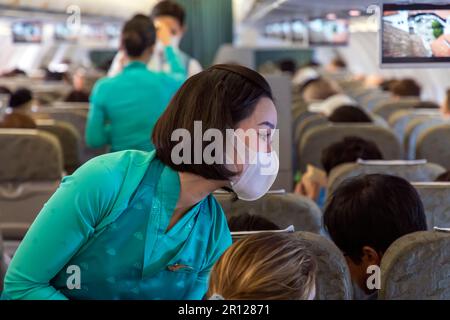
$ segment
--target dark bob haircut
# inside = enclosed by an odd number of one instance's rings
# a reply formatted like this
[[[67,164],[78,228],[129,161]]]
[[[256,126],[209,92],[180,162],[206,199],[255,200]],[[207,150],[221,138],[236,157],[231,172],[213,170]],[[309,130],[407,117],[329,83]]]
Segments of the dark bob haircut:
[[[150,16],[154,19],[155,18],[163,16],[169,16],[174,18],[178,21],[181,26],[185,26],[185,16],[186,16],[184,8],[176,2],[172,1],[164,0],[166,1],[162,1],[155,5],[151,12]]]
[[[332,239],[342,252],[356,263],[361,261],[363,246],[369,246],[380,253],[384,253],[395,240],[407,234],[428,229],[422,202],[415,188],[407,181],[399,177],[380,174],[370,174],[372,175],[361,176],[344,181],[332,195],[326,207],[324,214],[324,224]]]
[[[122,30],[121,40],[122,46],[125,50],[128,56],[135,58],[141,56],[145,50],[155,45],[156,39],[156,32],[153,21],[148,17],[144,15],[138,14],[133,17],[133,18],[126,22]]]
[[[174,96],[166,110],[155,125],[152,136],[152,140],[156,150],[156,155],[162,162],[176,171],[193,173],[208,179],[221,180],[228,180],[237,173],[228,169],[222,164],[195,164],[192,160],[190,164],[174,164],[171,157],[172,151],[179,142],[171,139],[173,132],[178,129],[186,129],[194,138],[194,121],[201,121],[203,133],[209,129],[219,129],[225,138],[227,129],[235,129],[239,122],[249,117],[262,97],[273,100],[271,88],[265,79],[258,73],[245,67],[237,65],[215,65],[187,80]],[[193,143],[190,144],[192,157],[195,152]],[[202,153],[205,148],[211,142],[203,142]]]

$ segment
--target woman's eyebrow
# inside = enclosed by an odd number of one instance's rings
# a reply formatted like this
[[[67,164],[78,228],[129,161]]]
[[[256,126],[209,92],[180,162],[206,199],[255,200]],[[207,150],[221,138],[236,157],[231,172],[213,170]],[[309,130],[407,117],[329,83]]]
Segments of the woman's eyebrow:
[[[270,122],[266,121],[263,122],[258,124],[259,126],[264,125],[265,125],[272,129],[275,129],[275,125]]]

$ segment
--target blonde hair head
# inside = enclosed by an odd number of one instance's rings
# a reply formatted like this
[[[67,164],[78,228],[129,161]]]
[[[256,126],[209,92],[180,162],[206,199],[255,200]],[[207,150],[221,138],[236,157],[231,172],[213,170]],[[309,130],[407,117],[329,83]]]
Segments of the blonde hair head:
[[[315,289],[316,262],[306,242],[298,238],[294,234],[278,233],[262,233],[247,237],[233,244],[216,263],[211,272],[209,289],[207,295],[209,297],[218,294],[229,300],[308,300],[314,295]]]

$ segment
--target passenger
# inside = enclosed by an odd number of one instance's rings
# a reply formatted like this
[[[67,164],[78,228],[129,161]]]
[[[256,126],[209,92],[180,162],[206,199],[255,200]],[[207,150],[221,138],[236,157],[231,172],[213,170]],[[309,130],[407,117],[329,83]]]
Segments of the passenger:
[[[220,188],[229,187],[242,199],[253,200],[263,196],[270,188],[278,172],[278,158],[272,148],[272,130],[277,126],[277,112],[274,105],[270,86],[262,76],[252,70],[239,66],[217,65],[189,79],[177,93],[156,126],[152,138],[157,150],[151,152],[125,151],[108,154],[95,158],[80,168],[71,176],[65,177],[61,185],[36,218],[16,252],[7,272],[3,297],[11,299],[202,299],[207,291],[209,273],[215,262],[231,244],[231,237],[223,210],[211,193]],[[257,131],[258,144],[252,144],[245,139],[247,148],[260,160],[242,164],[235,162],[222,163],[239,149],[231,148],[216,162],[207,165],[208,158],[196,163],[191,157],[179,162],[177,150],[180,143],[171,136],[182,131],[188,150],[183,155],[205,155],[210,144],[187,142],[192,137],[198,137],[194,121],[201,121],[203,133],[216,129],[224,138],[229,128]],[[70,290],[77,284],[71,281],[74,266],[78,266],[81,274],[81,285],[78,290]]]
[[[176,50],[170,45],[172,36],[168,25],[162,24],[158,30],[158,37],[166,46],[165,51],[173,70],[173,74],[159,73],[148,70],[145,63],[153,52],[156,37],[154,25],[150,18],[139,14],[126,23],[122,32],[122,46],[126,53],[126,57],[129,62],[121,73],[115,77],[102,79],[95,84],[91,97],[91,102],[86,129],[86,141],[89,146],[95,148],[110,145],[112,152],[130,149],[149,151],[155,149],[149,138],[157,121],[169,103],[172,97],[184,81],[186,71]]]
[[[358,137],[345,137],[342,141],[334,143],[322,151],[321,162],[325,173],[321,173],[319,169],[310,166],[308,171],[303,176],[300,182],[297,186],[295,192],[305,196],[316,202],[321,208],[325,206],[326,192],[328,184],[327,179],[334,168],[342,164],[355,162],[359,159],[366,160],[383,160],[383,156],[376,144]]]
[[[73,89],[68,95],[65,99],[66,102],[87,103],[89,102],[89,93],[84,89],[85,85],[84,83],[85,79],[85,76],[83,71],[79,70],[74,73],[74,74],[72,78],[72,85]]]
[[[440,111],[443,118],[448,119],[450,118],[450,90],[449,88],[446,92],[446,97],[444,102],[441,106]]]
[[[249,236],[234,243],[222,256],[214,266],[211,274],[207,296],[211,300],[311,300],[315,299],[316,287],[315,283],[317,268],[317,263],[307,243],[292,234],[284,233],[263,233]]]
[[[353,106],[341,106],[333,111],[331,115],[327,118],[330,122],[339,123],[371,123],[372,120],[361,108]]]
[[[284,73],[289,74],[287,75],[292,76],[296,73],[297,69],[297,64],[295,60],[289,59],[284,59],[280,61],[279,60],[278,66],[279,64],[279,69]]]
[[[337,109],[342,106],[357,106],[356,101],[352,98],[338,91],[337,93],[327,97],[324,100],[311,103],[308,107],[308,111],[315,113],[319,113],[324,115],[324,116],[328,117]],[[313,88],[316,84],[311,84],[306,90],[312,86]]]
[[[0,122],[0,128],[8,128],[31,129],[36,129],[36,123],[30,115],[32,105],[33,101],[33,97],[32,93],[29,89],[23,88],[19,88],[11,94],[9,102],[9,106],[10,108],[3,118]]]
[[[228,224],[230,231],[234,232],[239,231],[256,231],[269,230],[267,231],[276,230],[281,230],[277,225],[265,218],[258,215],[253,215],[248,213],[244,213],[232,217],[228,219]]]
[[[394,241],[403,236],[410,233],[427,230],[427,225],[422,202],[417,192],[411,184],[400,177],[377,174],[371,174],[350,179],[341,184],[331,197],[324,213],[324,224],[332,239],[343,253],[347,261],[354,284],[372,298],[376,298],[377,291],[368,288],[367,281],[370,274],[367,269],[371,266],[379,266],[382,258],[387,249]]]
[[[171,44],[175,49],[182,59],[184,67],[187,71],[187,76],[189,77],[202,71],[202,67],[199,62],[179,49],[180,42],[186,31],[185,18],[185,9],[173,1],[164,0],[159,2],[153,9],[150,15],[154,21],[155,25],[164,24],[169,26],[172,35]],[[151,59],[149,59],[148,66],[150,70],[158,72],[173,72],[169,59],[170,59],[165,53],[164,47],[165,45],[158,40]],[[110,70],[107,76],[113,76],[118,74],[123,67],[122,61],[125,54],[122,50],[116,57]]]
[[[385,92],[390,92],[391,90],[392,85],[393,85],[399,80],[393,79],[387,79],[383,81],[382,81],[379,86],[380,89]]]
[[[338,57],[336,57],[325,67],[326,71],[327,71],[333,74],[337,73],[346,72],[347,70],[347,64],[342,58]]]
[[[389,89],[391,92],[394,98],[398,98],[413,97],[420,98],[421,94],[421,88],[419,84],[413,79],[402,79],[404,80],[399,80],[394,82],[390,85]]]
[[[312,78],[307,85],[303,87],[303,94],[302,92],[303,100],[308,104],[316,102],[325,100],[330,97],[338,94],[339,90],[334,83],[322,78]]]
[[[12,92],[8,87],[4,86],[0,86],[0,95],[6,95],[10,96],[12,93]]]

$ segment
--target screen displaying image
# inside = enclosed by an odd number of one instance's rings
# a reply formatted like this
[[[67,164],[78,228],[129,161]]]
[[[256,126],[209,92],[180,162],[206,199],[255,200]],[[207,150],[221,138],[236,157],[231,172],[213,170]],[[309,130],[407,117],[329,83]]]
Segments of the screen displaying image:
[[[13,22],[11,26],[12,35],[14,43],[38,43],[42,42],[43,26],[41,22],[31,21],[22,21],[18,22]]]
[[[309,22],[309,39],[310,45],[327,45],[336,46],[347,45],[349,39],[348,20],[344,19],[335,19],[331,20],[325,19],[314,19]]]
[[[281,23],[271,23],[273,24],[268,24],[265,28],[265,34],[267,37],[276,38],[282,38],[283,36],[283,24]]]
[[[391,4],[383,6],[382,21],[382,63],[400,63],[433,62],[450,62],[450,5],[428,5],[424,4],[404,5],[399,5]]]
[[[68,42],[75,42],[78,38],[78,33],[75,29],[71,28],[65,23],[59,23],[55,25],[55,27],[54,36],[55,40],[59,41]]]

